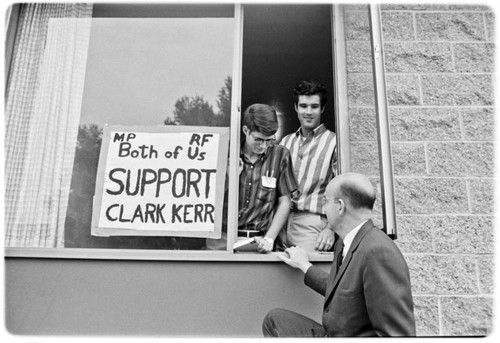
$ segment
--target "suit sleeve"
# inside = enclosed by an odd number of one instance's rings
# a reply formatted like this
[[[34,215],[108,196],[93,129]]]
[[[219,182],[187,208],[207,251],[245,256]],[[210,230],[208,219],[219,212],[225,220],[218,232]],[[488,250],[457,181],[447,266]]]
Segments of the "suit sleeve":
[[[369,317],[373,327],[379,336],[416,336],[416,331],[413,310],[413,302],[411,292],[410,280],[408,268],[402,255],[396,247],[388,246],[367,255],[366,261],[363,273],[365,301]]]
[[[313,265],[307,271],[304,277],[304,283],[311,288],[321,295],[325,296],[327,286],[330,274],[319,268]]]

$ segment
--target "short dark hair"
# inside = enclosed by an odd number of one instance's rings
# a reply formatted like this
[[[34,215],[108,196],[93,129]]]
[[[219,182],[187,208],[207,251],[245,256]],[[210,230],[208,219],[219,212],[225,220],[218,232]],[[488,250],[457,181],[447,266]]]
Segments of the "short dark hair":
[[[295,87],[293,93],[294,95],[294,103],[297,107],[298,103],[299,97],[301,95],[313,96],[311,95],[319,95],[321,108],[325,107],[327,100],[327,91],[326,87],[322,84],[318,82],[309,80],[300,81]]]
[[[248,106],[244,113],[242,125],[247,126],[251,132],[258,132],[266,136],[270,136],[274,135],[277,131],[279,126],[278,123],[276,111],[274,108],[266,104],[257,104],[259,103]]]
[[[351,182],[343,182],[339,187],[338,196],[347,200],[351,205],[355,209],[365,208],[373,211],[374,204],[376,200],[376,195],[374,191],[370,193],[355,183]]]

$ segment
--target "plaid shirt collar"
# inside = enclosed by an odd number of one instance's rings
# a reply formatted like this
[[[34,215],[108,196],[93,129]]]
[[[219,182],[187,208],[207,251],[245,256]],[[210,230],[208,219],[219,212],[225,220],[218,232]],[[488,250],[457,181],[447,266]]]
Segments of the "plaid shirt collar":
[[[262,160],[270,151],[271,147],[268,146],[262,154],[258,155],[258,160]],[[240,151],[240,158],[244,161],[250,163],[250,162],[246,155],[244,153],[242,148]]]

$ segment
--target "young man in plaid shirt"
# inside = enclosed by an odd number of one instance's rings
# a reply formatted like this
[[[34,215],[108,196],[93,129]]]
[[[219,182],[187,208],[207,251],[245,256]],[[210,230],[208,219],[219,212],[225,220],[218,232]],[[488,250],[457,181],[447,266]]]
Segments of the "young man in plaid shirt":
[[[254,104],[245,109],[242,125],[243,137],[241,146],[240,163],[238,220],[238,237],[263,236],[263,238],[258,240],[258,251],[264,253],[272,251],[279,233],[286,223],[291,206],[292,195],[299,188],[292,168],[290,153],[285,147],[274,144],[276,133],[278,129],[278,124],[276,112],[271,106],[263,104]]]

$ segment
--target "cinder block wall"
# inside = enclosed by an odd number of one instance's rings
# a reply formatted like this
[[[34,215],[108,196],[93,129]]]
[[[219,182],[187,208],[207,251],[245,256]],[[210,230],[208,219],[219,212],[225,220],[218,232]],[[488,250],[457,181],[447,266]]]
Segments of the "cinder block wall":
[[[494,263],[494,50],[494,13],[488,6],[387,4],[381,5],[386,74],[391,132],[398,234],[396,242],[404,253],[410,268],[414,298],[418,336],[462,336],[487,335],[493,331]],[[368,14],[367,6],[347,5],[344,12],[346,37],[352,169],[369,175],[375,184],[379,185],[379,173]],[[377,205],[377,219],[381,222],[380,201]]]

